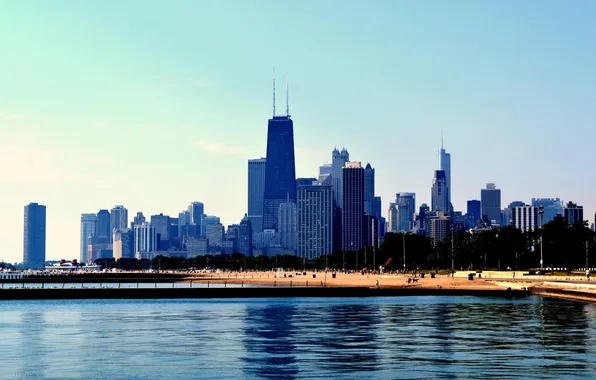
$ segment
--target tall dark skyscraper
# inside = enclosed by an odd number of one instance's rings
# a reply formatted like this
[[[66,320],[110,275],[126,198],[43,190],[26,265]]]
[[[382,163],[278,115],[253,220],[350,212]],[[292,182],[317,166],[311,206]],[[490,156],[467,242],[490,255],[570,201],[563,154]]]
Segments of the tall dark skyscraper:
[[[467,203],[467,214],[469,219],[474,223],[478,222],[482,217],[481,212],[481,201],[479,200],[468,200]]]
[[[97,218],[96,231],[95,236],[100,237],[106,237],[110,239],[112,235],[111,222],[111,217],[110,212],[106,209],[101,209],[97,214]]]
[[[447,197],[448,197],[447,201],[448,209],[445,211],[453,211],[452,207],[451,198],[451,194],[452,190],[451,185],[451,158],[450,153],[447,153],[443,146],[443,136],[441,132],[441,139],[440,160],[439,164],[440,166],[440,170],[444,171],[445,175],[447,192]]]
[[[371,166],[369,162],[365,167],[364,174],[364,203],[365,213],[368,215],[374,215],[374,208],[375,186],[375,170]]]
[[[445,171],[441,170],[436,170],[433,178],[432,195],[431,201],[432,211],[437,212],[442,212],[446,213],[449,212],[449,190],[446,177]]]
[[[297,193],[295,167],[294,142],[293,133],[293,122],[290,117],[288,104],[286,107],[286,116],[275,116],[275,80],[274,78],[273,93],[273,117],[268,122],[267,149],[266,159],[265,182],[263,212],[263,229],[270,229],[279,230],[278,221],[279,205],[288,201],[295,203],[297,202]]]
[[[26,267],[31,268],[42,268],[45,261],[46,251],[46,206],[35,203],[31,203],[24,208],[24,242],[23,261]]]
[[[486,216],[491,223],[499,224],[501,221],[501,190],[496,188],[496,185],[493,183],[488,183],[485,189],[481,189],[481,209],[482,217]]]
[[[348,162],[343,169],[343,186],[342,231],[342,250],[360,250],[364,245],[363,239],[364,205],[364,170],[361,166],[360,162]]]

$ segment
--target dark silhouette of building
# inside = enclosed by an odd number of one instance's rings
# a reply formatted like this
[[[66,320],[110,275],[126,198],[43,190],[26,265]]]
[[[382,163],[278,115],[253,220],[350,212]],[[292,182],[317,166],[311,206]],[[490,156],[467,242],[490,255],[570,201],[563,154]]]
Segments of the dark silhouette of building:
[[[365,214],[370,215],[374,215],[374,209],[375,187],[375,170],[368,162],[364,170],[364,206]]]
[[[238,252],[243,254],[245,256],[252,256],[252,236],[253,234],[251,221],[246,214],[240,224],[239,228],[237,245],[238,247]]]
[[[107,237],[109,241],[112,237],[111,221],[111,217],[110,213],[107,209],[103,209],[98,212],[97,216],[97,220],[95,236],[102,237]]]
[[[31,203],[24,207],[24,242],[23,261],[26,268],[35,268],[42,269],[45,261],[46,251],[46,206],[35,203]]]
[[[293,122],[288,114],[285,116],[275,116],[269,120],[268,126],[267,147],[265,178],[264,203],[263,212],[263,229],[270,229],[279,230],[278,221],[279,205],[288,201],[296,203],[297,199],[297,193],[295,169],[294,143],[293,132]]]
[[[564,210],[564,215],[565,219],[569,225],[573,225],[577,223],[580,223],[584,221],[583,214],[583,206],[580,206],[570,201],[567,204]]]
[[[476,223],[482,218],[481,211],[481,204],[480,200],[468,200],[467,203],[467,214],[468,218],[472,223]]]
[[[262,232],[263,218],[263,209],[265,182],[266,158],[261,158],[259,159],[252,159],[248,160],[248,217],[251,221],[253,232]]]
[[[348,162],[343,169],[343,187],[342,191],[343,195],[342,222],[342,250],[359,250],[364,247],[363,240],[364,194],[364,170],[359,162]]]

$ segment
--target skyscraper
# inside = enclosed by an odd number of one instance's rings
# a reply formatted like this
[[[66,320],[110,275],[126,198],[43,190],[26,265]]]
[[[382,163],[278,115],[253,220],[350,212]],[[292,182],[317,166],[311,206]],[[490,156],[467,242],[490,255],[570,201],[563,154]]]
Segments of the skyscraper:
[[[206,236],[210,250],[214,250],[221,249],[223,243],[224,235],[224,226],[220,223],[211,223],[206,226]]]
[[[444,171],[445,175],[447,192],[447,208],[445,212],[453,211],[451,201],[451,193],[452,189],[451,184],[451,158],[450,153],[447,153],[443,146],[443,138],[441,133],[441,138],[440,161],[440,170]]]
[[[332,155],[332,188],[335,204],[338,208],[342,209],[343,193],[343,169],[349,160],[349,153],[344,147],[341,152],[336,149],[333,150]]]
[[[246,214],[240,224],[239,234],[238,239],[238,252],[246,256],[252,256],[252,238],[253,234],[251,221]]]
[[[439,212],[448,213],[450,209],[449,204],[449,190],[447,185],[447,181],[445,173],[443,170],[436,170],[434,175],[432,189],[432,193],[431,206],[433,212]]]
[[[564,210],[564,215],[565,219],[569,225],[573,225],[577,223],[580,223],[584,221],[583,214],[583,206],[580,206],[570,201],[567,204]]]
[[[103,209],[98,212],[97,217],[96,233],[95,236],[108,238],[110,242],[112,238],[111,217],[110,213],[107,209]]]
[[[525,232],[534,230],[539,228],[539,219],[538,208],[531,206],[523,205],[525,206],[515,206],[511,208],[512,221],[512,225],[521,230]]]
[[[296,251],[297,231],[297,208],[296,203],[289,201],[280,204],[279,209],[278,222],[282,248],[293,251]]]
[[[95,235],[96,231],[97,215],[93,213],[89,213],[85,214],[81,214],[80,247],[80,262],[83,263],[87,262],[88,253],[89,237]]]
[[[134,231],[135,257],[138,259],[151,259],[151,254],[157,250],[157,246],[156,235],[155,227],[149,222],[143,222],[142,224],[134,226]]]
[[[380,196],[376,196],[374,197],[373,208],[373,214],[376,218],[380,220],[382,217],[382,200]]]
[[[267,149],[266,159],[264,199],[263,208],[263,229],[270,229],[279,230],[278,221],[279,205],[287,200],[296,203],[297,199],[293,127],[293,120],[290,118],[289,107],[286,96],[286,116],[276,116],[275,111],[275,77],[273,80],[273,117],[268,122]],[[287,96],[287,82],[286,84],[286,94]]]
[[[157,250],[165,250],[169,248],[170,244],[169,242],[170,238],[169,234],[170,228],[170,217],[161,213],[158,215],[151,215],[151,223],[155,228],[157,236]]]
[[[532,198],[531,205],[538,208],[538,207],[543,206],[543,223],[545,224],[554,219],[557,215],[564,216],[564,209],[563,202],[558,198]]]
[[[301,186],[298,190],[298,220],[297,255],[302,258],[311,259],[325,255],[331,255],[333,250],[332,244],[333,220],[333,195],[331,186]]]
[[[415,193],[401,192],[396,194],[397,222],[397,231],[401,232],[405,232],[410,231],[411,222],[415,221],[414,220],[414,216],[416,212],[416,208]]]
[[[364,170],[359,162],[348,162],[343,169],[343,180],[342,193],[343,197],[342,220],[342,250],[360,250],[363,246],[363,227],[364,205]]]
[[[248,218],[250,219],[253,232],[262,232],[263,220],[263,209],[265,184],[266,158],[264,158],[248,160]]]
[[[468,200],[467,203],[467,214],[468,218],[472,223],[476,223],[477,222],[482,218],[481,211],[481,204],[480,200]]]
[[[501,190],[496,188],[496,185],[493,183],[489,183],[486,185],[486,189],[481,189],[481,203],[482,217],[486,216],[491,223],[500,223],[501,219]]]
[[[375,170],[368,162],[364,170],[364,201],[365,213],[368,215],[374,216],[374,208],[375,186]]]
[[[190,224],[196,225],[196,231],[204,231],[203,221],[204,213],[204,204],[200,202],[194,201],[189,204],[188,209],[190,216]],[[202,236],[204,236],[204,232],[203,234]]]
[[[327,181],[330,181],[332,177],[331,175],[332,171],[332,165],[328,163],[319,167],[319,176],[318,178],[319,184],[324,185],[332,185],[331,181],[327,183]]]
[[[389,204],[388,215],[388,220],[387,231],[390,232],[397,232],[398,230],[398,214],[397,203],[393,202]]]
[[[114,230],[113,239],[113,258],[117,260],[123,258],[135,258],[134,245],[134,234],[133,230],[126,228]]]
[[[517,207],[523,207],[527,205],[522,201],[512,201],[506,208],[502,210],[501,215],[501,223],[500,221],[501,226],[514,225],[515,225],[513,215],[513,209]]]
[[[46,206],[35,203],[31,203],[24,207],[24,243],[23,260],[25,267],[40,269],[42,268],[46,258]]]
[[[128,211],[123,205],[118,205],[111,209],[111,214],[110,212],[111,217],[110,219],[111,231],[116,230],[126,229],[128,226]],[[109,235],[112,236],[112,234]]]

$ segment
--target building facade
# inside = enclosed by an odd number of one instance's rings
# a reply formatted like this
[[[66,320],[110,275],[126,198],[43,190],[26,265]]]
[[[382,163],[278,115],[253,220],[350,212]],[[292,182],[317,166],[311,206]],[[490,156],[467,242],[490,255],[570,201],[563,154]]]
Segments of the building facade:
[[[538,208],[536,207],[524,205],[525,206],[516,206],[511,208],[512,216],[512,225],[521,230],[525,232],[528,231],[532,231],[540,227],[539,220]]]
[[[35,203],[31,203],[24,207],[24,229],[23,262],[26,268],[43,269],[46,258],[46,206]]]
[[[265,182],[266,162],[266,158],[262,158],[258,159],[252,159],[248,160],[248,217],[251,221],[251,224],[254,232],[262,232],[263,226],[263,216],[264,198]]]
[[[93,213],[87,213],[85,214],[81,214],[80,244],[80,263],[86,263],[88,256],[88,249],[89,241],[90,237],[95,235],[96,231],[97,215]]]
[[[278,218],[279,230],[282,248],[288,250],[295,252],[297,239],[297,208],[296,203],[289,201],[280,204]]]
[[[397,222],[397,232],[407,232],[411,230],[411,225],[414,220],[416,211],[416,206],[415,193],[401,192],[396,194]]]
[[[431,203],[432,211],[435,212],[439,212],[448,213],[450,208],[449,205],[449,190],[446,177],[445,171],[441,170],[436,170],[433,179]]]
[[[118,205],[111,209],[110,214],[110,218],[111,236],[114,230],[128,229],[128,211],[123,205]]]
[[[241,253],[245,256],[252,256],[253,254],[252,250],[253,244],[252,239],[253,233],[252,226],[252,222],[248,215],[245,215],[240,224],[238,238],[238,252]]]
[[[298,205],[297,209],[298,219],[297,254],[300,258],[312,259],[322,256],[332,254],[333,250],[333,192],[331,186],[324,186],[301,186],[298,190]]]
[[[557,216],[564,216],[564,206],[562,201],[558,198],[532,198],[531,203],[532,206],[538,208],[541,206],[543,207],[543,223],[545,224],[551,221]]]
[[[467,203],[467,214],[468,218],[471,222],[475,224],[476,223],[480,220],[482,219],[481,208],[481,201],[479,200],[468,200]]]
[[[363,240],[364,193],[364,170],[359,162],[348,162],[343,169],[343,187],[342,191],[343,195],[342,222],[342,250],[359,250],[364,247]]]
[[[157,250],[157,236],[155,228],[150,222],[143,222],[142,224],[134,226],[134,231],[135,257],[139,259],[145,258],[148,255]]]
[[[564,217],[569,225],[573,225],[577,223],[581,223],[584,221],[583,214],[583,206],[580,206],[570,201],[566,205],[564,212]]]
[[[206,226],[206,236],[208,243],[210,249],[221,249],[222,247],[224,236],[224,226],[220,222],[216,223],[211,223]]]
[[[501,190],[497,188],[494,183],[488,183],[485,189],[481,189],[481,208],[482,218],[486,217],[493,224],[500,224],[501,218]]]
[[[122,229],[114,230],[113,243],[112,242],[113,250],[113,258],[117,260],[123,258],[135,258],[134,235],[133,230],[126,228]]]
[[[446,185],[447,193],[447,208],[446,212],[450,212],[453,211],[451,200],[451,189],[452,191],[451,182],[451,158],[450,153],[447,153],[443,146],[443,141],[441,141],[440,158],[440,168],[445,174]]]
[[[278,230],[278,226],[279,205],[289,200],[296,203],[297,198],[293,128],[293,122],[288,114],[285,116],[273,116],[268,123],[267,148],[265,171],[265,183],[263,207],[263,228]]]
[[[102,209],[97,213],[96,236],[102,237],[106,237],[111,240],[112,237],[111,218],[110,212],[106,209]]]
[[[375,187],[375,169],[368,163],[364,170],[364,202],[365,214],[369,215],[374,216],[374,209]]]

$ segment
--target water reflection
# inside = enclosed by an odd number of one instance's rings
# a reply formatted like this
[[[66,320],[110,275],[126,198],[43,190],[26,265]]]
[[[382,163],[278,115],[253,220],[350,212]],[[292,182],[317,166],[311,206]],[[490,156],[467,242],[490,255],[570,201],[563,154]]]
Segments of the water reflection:
[[[249,307],[246,311],[244,334],[245,335],[244,344],[246,351],[244,362],[245,372],[267,378],[275,379],[277,378],[294,379],[299,372],[296,364],[294,331],[292,319],[296,310],[296,306],[288,305],[274,306],[270,305],[262,307]]]

